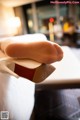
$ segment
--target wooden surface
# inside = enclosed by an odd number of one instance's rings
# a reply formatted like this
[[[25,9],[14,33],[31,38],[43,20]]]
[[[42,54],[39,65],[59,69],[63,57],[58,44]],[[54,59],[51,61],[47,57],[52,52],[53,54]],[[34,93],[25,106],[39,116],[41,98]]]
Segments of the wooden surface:
[[[0,112],[3,111],[8,111],[9,113],[10,120],[29,120],[30,117],[33,109],[34,103],[34,93],[35,87],[34,83],[31,82],[25,79],[21,78],[17,79],[9,75],[0,73]]]
[[[49,85],[51,85],[55,87],[55,85],[58,86],[62,85],[61,86],[61,87],[65,87],[65,84],[67,87],[67,84],[75,87],[79,86],[80,88],[80,62],[75,55],[71,50],[69,47],[64,46],[63,48],[62,46],[63,52],[64,50],[64,55],[63,59],[59,62],[54,63],[52,64],[56,69],[46,80],[41,83],[37,84],[38,88],[40,85],[40,87],[43,86],[43,87]]]
[[[26,79],[21,78],[17,79],[14,77],[7,74],[0,73],[0,111],[8,111],[10,115],[10,119],[13,120],[29,120],[30,117],[34,106],[34,98],[35,84],[31,82]],[[45,85],[52,87],[51,86],[51,84],[54,89],[56,85],[63,85],[60,87],[62,87],[68,84],[73,85],[73,83],[75,87],[76,82],[80,87],[80,64],[77,58],[76,57],[68,47],[63,47],[64,55],[63,61],[54,63],[52,65],[56,67],[56,70],[43,82],[39,84],[36,84],[39,89],[39,86],[41,90]]]

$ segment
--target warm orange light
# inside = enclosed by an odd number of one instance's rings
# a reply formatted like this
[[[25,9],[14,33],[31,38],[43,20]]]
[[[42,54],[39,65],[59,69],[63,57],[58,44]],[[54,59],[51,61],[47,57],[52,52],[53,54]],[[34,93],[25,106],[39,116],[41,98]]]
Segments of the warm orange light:
[[[53,30],[53,25],[50,21],[48,25],[49,25],[49,31],[50,41],[54,41],[54,37]]]
[[[53,23],[51,22],[54,22],[54,18],[50,18],[49,21],[49,22]]]

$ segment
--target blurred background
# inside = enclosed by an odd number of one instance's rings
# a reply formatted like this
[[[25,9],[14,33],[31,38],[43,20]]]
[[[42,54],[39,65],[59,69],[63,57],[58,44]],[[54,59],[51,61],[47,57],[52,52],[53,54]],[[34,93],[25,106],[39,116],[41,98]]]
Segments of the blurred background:
[[[80,4],[66,4],[65,5],[64,0],[62,4],[57,4],[51,3],[54,1],[46,0],[0,0],[0,38],[2,37],[18,35],[26,34],[30,33],[34,33],[39,32],[45,34],[49,40],[57,42],[59,44],[63,45],[67,45],[71,47],[80,47]]]
[[[80,61],[80,4],[56,4],[52,3],[54,0],[52,2],[49,0],[0,0],[0,38],[4,38],[5,37],[21,35],[33,33],[42,33],[46,35],[47,39],[51,41],[55,41],[57,43],[62,46],[66,46],[70,47],[73,52],[77,57]],[[33,114],[31,120],[53,120],[55,115],[56,120],[57,119],[61,117],[61,115],[60,117],[61,113],[66,120],[70,120],[65,118],[68,116],[74,118],[73,120],[79,120],[80,118],[80,90],[78,89],[71,89],[65,90],[61,89],[59,90],[42,90],[36,91],[35,96],[35,110],[34,108],[35,114],[35,118]],[[76,114],[76,112],[79,119],[77,119],[75,118]],[[65,120],[63,119],[61,118],[61,120]],[[65,1],[63,0],[62,0],[63,2]],[[75,102],[75,106],[74,104]]]

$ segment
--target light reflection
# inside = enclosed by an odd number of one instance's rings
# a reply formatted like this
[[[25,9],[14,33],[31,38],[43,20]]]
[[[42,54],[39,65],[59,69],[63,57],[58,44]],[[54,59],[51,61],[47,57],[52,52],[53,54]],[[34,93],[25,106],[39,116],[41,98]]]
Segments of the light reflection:
[[[19,17],[14,17],[10,18],[7,22],[8,22],[8,26],[13,28],[17,28],[21,26],[21,22]]]

